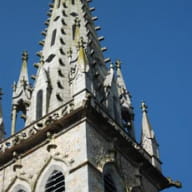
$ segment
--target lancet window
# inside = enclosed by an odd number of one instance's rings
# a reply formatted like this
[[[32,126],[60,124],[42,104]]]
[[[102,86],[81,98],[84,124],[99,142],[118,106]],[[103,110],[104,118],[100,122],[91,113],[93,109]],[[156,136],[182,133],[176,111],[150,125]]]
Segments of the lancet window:
[[[45,187],[45,192],[65,192],[65,178],[62,172],[61,172],[57,170],[53,171],[49,177]]]
[[[37,94],[36,103],[36,120],[40,119],[42,117],[43,113],[43,91],[41,90],[39,90]]]

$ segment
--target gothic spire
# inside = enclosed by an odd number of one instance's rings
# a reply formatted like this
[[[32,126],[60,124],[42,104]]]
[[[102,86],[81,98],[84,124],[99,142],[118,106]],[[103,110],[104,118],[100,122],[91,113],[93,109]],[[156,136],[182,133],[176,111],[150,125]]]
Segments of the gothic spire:
[[[5,132],[3,119],[2,108],[2,102],[1,104],[2,96],[3,94],[1,88],[0,90],[0,140],[1,142],[4,138]]]
[[[142,131],[141,144],[144,149],[148,152],[152,159],[152,164],[156,167],[160,169],[161,165],[159,158],[159,146],[156,139],[154,131],[151,126],[148,116],[147,106],[143,101],[141,105],[142,113]]]
[[[92,16],[91,11],[94,9],[90,9],[87,1],[77,0],[73,1],[55,0],[51,6],[50,5],[49,17],[46,23],[47,27],[43,33],[42,33],[45,37],[40,43],[43,47],[39,55],[44,58],[44,63],[38,71],[35,77],[34,89],[32,95],[31,104],[29,108],[29,117],[26,123],[29,124],[35,120],[37,120],[37,116],[35,115],[37,108],[37,100],[39,100],[38,93],[42,92],[43,97],[41,100],[43,104],[40,107],[42,112],[39,117],[45,115],[49,112],[54,110],[70,100],[81,91],[87,89],[93,94],[97,93],[98,100],[102,98],[102,89],[104,89],[103,85],[107,71],[103,54],[103,50],[100,45],[100,41],[104,39],[97,37],[96,29],[94,23],[95,17]]]
[[[113,67],[108,68],[103,53],[107,48],[101,48],[100,41],[104,39],[103,37],[98,37],[96,30],[99,28],[95,26],[94,22],[98,17],[93,17],[91,11],[95,9],[89,8],[88,1],[77,0],[73,1],[55,0],[51,6],[48,19],[46,23],[47,27],[43,33],[45,37],[40,43],[43,47],[40,53],[41,61],[43,57],[43,64],[38,64],[35,66],[40,66],[35,77],[35,81],[29,108],[27,116],[26,125],[40,119],[47,114],[72,100],[74,105],[77,106],[84,100],[87,94],[92,95],[99,104],[116,122],[126,129],[130,136],[134,138],[134,131],[133,122],[134,116],[130,96],[126,88],[120,68],[120,62],[116,62],[117,68],[117,74]]]

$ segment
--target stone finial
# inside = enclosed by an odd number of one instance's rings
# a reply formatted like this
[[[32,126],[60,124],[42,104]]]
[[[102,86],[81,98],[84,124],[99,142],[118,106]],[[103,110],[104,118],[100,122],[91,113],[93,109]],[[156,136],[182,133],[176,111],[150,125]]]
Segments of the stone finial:
[[[118,60],[115,62],[116,66],[117,69],[121,69],[121,64],[123,63],[119,60]]]
[[[148,106],[146,105],[144,101],[142,101],[141,106],[142,112],[148,113],[146,112],[148,112],[147,108],[148,110]]]
[[[22,56],[22,60],[24,61],[28,61],[28,52],[27,51],[23,51]]]

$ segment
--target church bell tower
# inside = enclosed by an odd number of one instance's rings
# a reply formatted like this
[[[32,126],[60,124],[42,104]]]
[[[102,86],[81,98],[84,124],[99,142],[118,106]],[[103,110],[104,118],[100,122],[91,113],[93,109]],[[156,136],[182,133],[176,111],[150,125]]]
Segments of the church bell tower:
[[[93,23],[98,18],[91,15],[95,8],[89,6],[90,0],[54,0],[49,6],[49,17],[45,23],[47,28],[41,34],[45,37],[40,43],[42,49],[37,55],[41,58],[34,65],[37,69],[37,74],[32,76],[34,80],[33,87],[29,82],[27,66],[28,62],[28,53],[24,51],[22,57],[22,65],[19,80],[13,85],[12,110],[12,119],[11,136],[5,139],[0,126],[0,135],[3,140],[0,144],[0,192],[118,192],[157,192],[169,187],[180,187],[180,183],[165,177],[161,170],[161,163],[159,155],[159,147],[148,117],[146,104],[142,102],[142,138],[140,142],[136,142],[134,127],[134,113],[131,101],[131,96],[126,86],[121,69],[121,64],[119,60],[112,62],[104,57],[103,52],[107,49],[101,46],[102,37],[98,37],[97,32],[100,28]],[[17,133],[16,124],[20,111],[25,122],[25,127]]]

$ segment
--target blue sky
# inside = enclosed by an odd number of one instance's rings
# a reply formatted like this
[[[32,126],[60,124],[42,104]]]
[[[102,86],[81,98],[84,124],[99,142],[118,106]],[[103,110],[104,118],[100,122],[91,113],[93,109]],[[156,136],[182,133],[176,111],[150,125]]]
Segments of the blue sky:
[[[112,60],[121,59],[123,63],[123,71],[128,88],[133,97],[133,104],[135,108],[136,118],[135,126],[137,131],[137,137],[139,141],[140,135],[141,120],[140,103],[144,99],[149,107],[149,114],[152,125],[155,131],[160,145],[161,159],[163,162],[163,167],[164,175],[169,176],[182,181],[184,187],[178,190],[173,188],[164,191],[169,192],[184,192],[191,191],[190,183],[192,167],[190,163],[192,160],[190,137],[192,133],[191,125],[192,95],[192,78],[191,74],[192,68],[191,61],[192,63],[192,2],[189,0],[138,0],[98,1],[94,0],[91,4],[97,8],[94,14],[99,16],[99,21],[95,22],[103,27],[99,34],[105,36],[105,40],[101,45],[109,47],[105,57],[111,57]],[[1,27],[0,44],[0,87],[2,87],[4,92],[4,98],[3,102],[5,123],[8,133],[10,126],[11,88],[13,81],[18,79],[21,62],[21,51],[28,50],[30,54],[29,66],[30,74],[36,73],[32,65],[39,60],[34,54],[42,48],[38,46],[38,42],[42,39],[40,33],[44,28],[44,23],[48,9],[49,0],[33,1],[19,0],[21,1],[2,1],[0,8],[0,23]]]

